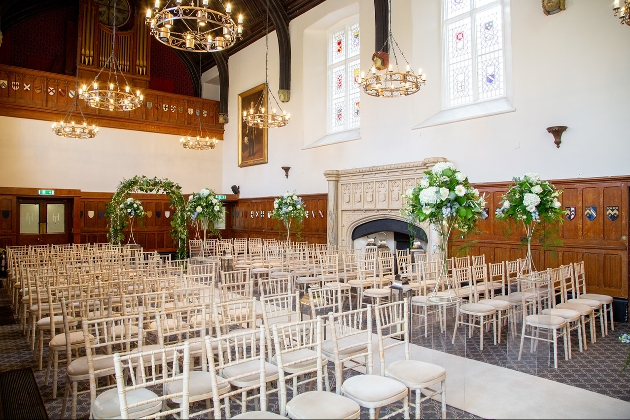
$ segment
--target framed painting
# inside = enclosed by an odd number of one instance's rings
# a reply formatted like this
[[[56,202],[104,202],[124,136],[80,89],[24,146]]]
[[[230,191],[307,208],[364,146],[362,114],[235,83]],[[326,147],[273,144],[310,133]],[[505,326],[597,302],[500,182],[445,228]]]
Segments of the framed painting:
[[[268,161],[268,145],[267,141],[268,135],[268,128],[256,128],[248,126],[243,120],[243,113],[248,111],[253,108],[257,108],[261,106],[267,107],[267,92],[265,83],[238,94],[238,118],[239,122],[238,139],[238,166],[243,167],[261,164],[266,164]],[[259,103],[262,94],[263,95],[262,102]]]

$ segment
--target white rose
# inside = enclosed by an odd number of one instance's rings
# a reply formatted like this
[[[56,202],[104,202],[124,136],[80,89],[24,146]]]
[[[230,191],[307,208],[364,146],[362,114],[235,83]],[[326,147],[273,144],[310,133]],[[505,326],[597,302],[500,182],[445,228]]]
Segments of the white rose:
[[[276,201],[274,201],[274,208],[278,208],[278,202]]]
[[[429,214],[431,211],[431,207],[429,206],[423,206],[422,210],[425,214]]]
[[[541,186],[539,185],[535,185],[531,188],[531,192],[537,194],[539,194],[543,191]]]
[[[532,212],[536,210],[536,206],[534,205],[530,205],[526,207],[527,211]]]
[[[455,177],[459,182],[462,182],[466,179],[466,175],[464,173],[460,172],[456,172]]]
[[[561,204],[559,201],[554,199],[553,206],[553,207],[557,209],[558,208],[560,208]]]
[[[420,182],[421,189],[422,188],[428,188],[429,186],[429,180],[427,178],[423,178]]]
[[[507,200],[506,199],[503,203],[502,209],[503,208],[507,209],[510,208],[510,202]]]
[[[455,191],[456,195],[461,197],[465,195],[466,193],[466,188],[462,185],[458,185],[455,187]]]
[[[294,210],[293,209],[292,205],[291,207],[290,205],[287,210],[290,211]]]
[[[441,200],[443,201],[444,200],[449,197],[450,192],[448,188],[442,187],[439,191]]]
[[[411,189],[407,189],[405,193],[406,196],[410,197],[413,193],[413,189],[409,188]]]
[[[202,212],[202,208],[201,206],[197,206],[196,208],[196,212],[198,213]]]
[[[292,196],[293,200],[297,200],[297,196],[295,194]]]
[[[209,190],[204,188],[200,191],[200,195],[204,197],[208,196],[210,192],[209,191]]]
[[[217,211],[221,208],[217,205],[215,205],[214,208],[215,211]]]

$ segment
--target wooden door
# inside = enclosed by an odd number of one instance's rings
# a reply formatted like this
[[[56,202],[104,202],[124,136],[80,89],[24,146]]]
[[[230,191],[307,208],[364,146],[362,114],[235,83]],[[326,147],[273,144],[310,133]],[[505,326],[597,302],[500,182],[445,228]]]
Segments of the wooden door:
[[[18,245],[43,245],[64,244],[72,242],[71,238],[72,224],[71,220],[72,208],[72,200],[66,199],[48,199],[18,198]]]

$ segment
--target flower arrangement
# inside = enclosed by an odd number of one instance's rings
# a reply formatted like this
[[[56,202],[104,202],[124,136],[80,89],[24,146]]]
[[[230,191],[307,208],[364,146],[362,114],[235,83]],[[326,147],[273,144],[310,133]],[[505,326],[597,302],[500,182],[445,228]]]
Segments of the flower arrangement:
[[[134,218],[142,218],[146,214],[140,201],[133,198],[129,197],[119,206],[121,210],[126,217],[131,219]]]
[[[550,223],[562,221],[562,216],[564,212],[561,208],[561,204],[558,198],[563,191],[557,189],[547,181],[542,181],[537,173],[528,173],[521,177],[513,177],[514,183],[503,197],[500,208],[496,210],[495,215],[498,220],[512,219],[518,222],[522,222],[526,229],[528,250],[527,251],[526,263],[531,272],[532,267],[531,254],[531,241],[536,225],[541,222]]]
[[[290,234],[290,229],[292,221],[296,221],[297,223],[301,223],[306,215],[305,207],[302,198],[298,197],[294,192],[292,193],[286,192],[283,196],[279,197],[274,200],[274,209],[271,217],[275,219],[282,220],[287,230],[287,241],[289,240]]]
[[[441,240],[440,250],[443,254],[443,273],[447,271],[448,240],[454,227],[464,234],[470,233],[474,228],[479,217],[485,214],[484,208],[486,204],[485,198],[479,194],[479,191],[471,186],[466,175],[455,168],[451,162],[438,162],[430,171],[426,171],[424,177],[415,188],[407,190],[404,195],[405,203],[400,213],[407,217],[409,223],[429,221],[440,236]]]
[[[220,220],[223,216],[223,203],[218,199],[213,191],[207,188],[204,188],[197,193],[193,193],[190,197],[186,205],[186,213],[191,222],[196,223],[201,223],[204,233],[204,241],[205,239],[205,232],[210,225],[210,222],[214,223]]]
[[[619,341],[625,344],[630,344],[630,334],[626,333],[624,333],[619,337]],[[628,356],[625,362],[625,364],[621,372],[625,371],[630,365],[630,352],[629,350]]]
[[[503,197],[501,203],[502,207],[496,210],[496,217],[500,220],[510,218],[519,221],[528,226],[541,221],[550,222],[561,220],[564,212],[561,208],[561,204],[558,198],[563,191],[558,190],[550,183],[546,181],[541,181],[540,176],[534,173],[527,173],[522,178],[518,177],[513,178],[514,183]]]

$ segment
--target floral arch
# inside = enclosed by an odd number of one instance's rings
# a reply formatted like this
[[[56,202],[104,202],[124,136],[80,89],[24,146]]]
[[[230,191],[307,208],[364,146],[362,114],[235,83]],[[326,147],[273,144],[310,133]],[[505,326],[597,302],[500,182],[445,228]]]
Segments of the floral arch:
[[[111,200],[107,205],[106,210],[106,214],[110,221],[110,230],[108,234],[108,239],[111,243],[120,244],[124,239],[123,229],[128,225],[127,219],[119,207],[131,194],[136,192],[147,193],[167,194],[170,198],[169,205],[175,209],[171,224],[173,228],[171,235],[178,246],[177,257],[181,259],[186,258],[188,232],[185,209],[185,200],[181,192],[181,186],[165,178],[161,179],[156,177],[150,178],[144,176],[136,176],[130,179],[123,179]]]

